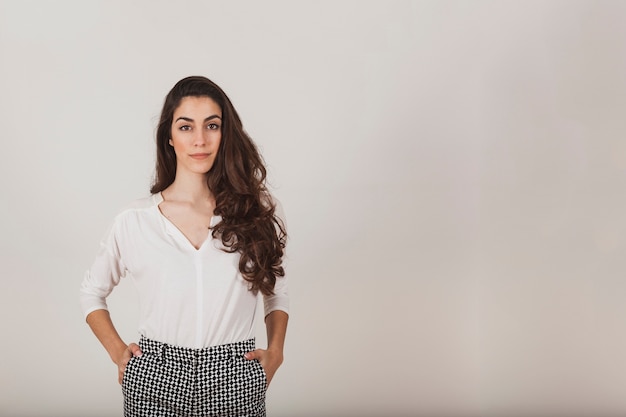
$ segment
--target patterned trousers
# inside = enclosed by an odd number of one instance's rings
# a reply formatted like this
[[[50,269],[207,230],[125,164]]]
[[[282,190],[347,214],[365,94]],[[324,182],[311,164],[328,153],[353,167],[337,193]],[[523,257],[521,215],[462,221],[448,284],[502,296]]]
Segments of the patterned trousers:
[[[182,348],[143,338],[138,342],[144,355],[131,358],[123,374],[122,389],[124,400],[124,417],[189,417],[212,416],[265,417],[265,397],[267,384],[266,375],[258,360],[248,360],[243,357],[244,353],[255,349],[255,339],[201,349]]]

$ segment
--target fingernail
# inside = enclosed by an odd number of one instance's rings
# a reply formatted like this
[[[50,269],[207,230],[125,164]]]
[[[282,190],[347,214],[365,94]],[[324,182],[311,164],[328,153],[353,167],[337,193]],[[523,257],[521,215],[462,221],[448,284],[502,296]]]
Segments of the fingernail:
[[[249,353],[245,353],[244,356],[246,359],[250,359],[250,357]]]

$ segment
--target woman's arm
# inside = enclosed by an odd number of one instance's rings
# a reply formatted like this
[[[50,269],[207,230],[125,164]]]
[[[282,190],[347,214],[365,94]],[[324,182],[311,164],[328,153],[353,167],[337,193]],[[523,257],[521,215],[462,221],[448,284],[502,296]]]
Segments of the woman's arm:
[[[118,366],[118,382],[121,384],[124,371],[128,362],[132,356],[141,356],[142,352],[137,344],[133,343],[126,345],[119,335],[112,322],[108,311],[103,309],[99,309],[90,313],[86,319],[93,332],[106,350],[114,363]]]
[[[268,386],[277,370],[283,361],[283,352],[288,320],[288,314],[283,311],[276,310],[269,313],[265,319],[267,334],[268,345],[267,349],[257,349],[251,352],[244,354],[247,360],[258,359],[266,373]]]

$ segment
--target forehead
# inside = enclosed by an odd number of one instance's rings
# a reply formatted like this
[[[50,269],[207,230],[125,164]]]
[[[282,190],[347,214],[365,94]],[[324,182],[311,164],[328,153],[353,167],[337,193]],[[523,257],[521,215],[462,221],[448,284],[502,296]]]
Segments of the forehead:
[[[182,99],[174,112],[174,119],[181,116],[191,116],[195,115],[202,118],[214,115],[217,115],[221,117],[222,113],[221,108],[212,98],[205,96],[187,96]]]

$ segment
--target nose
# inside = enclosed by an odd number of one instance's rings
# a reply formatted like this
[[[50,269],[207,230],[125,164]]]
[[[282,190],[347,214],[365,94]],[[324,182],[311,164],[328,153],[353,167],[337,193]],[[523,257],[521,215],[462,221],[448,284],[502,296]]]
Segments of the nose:
[[[199,130],[195,132],[195,133],[193,141],[194,146],[201,146],[205,145],[208,141],[208,138],[205,131]]]

